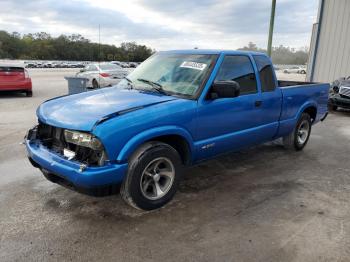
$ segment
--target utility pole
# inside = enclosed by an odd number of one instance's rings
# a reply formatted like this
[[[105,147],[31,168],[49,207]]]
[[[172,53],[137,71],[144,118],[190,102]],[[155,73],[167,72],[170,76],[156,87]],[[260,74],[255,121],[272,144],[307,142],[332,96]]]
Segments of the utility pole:
[[[101,60],[101,48],[100,33],[100,23],[98,28],[99,32],[99,38],[98,53],[98,57],[99,61],[98,59],[99,63]]]
[[[271,56],[272,44],[273,35],[274,23],[275,14],[276,0],[272,0],[271,14],[270,19],[270,25],[269,29],[268,44],[267,50],[268,56],[272,57]]]

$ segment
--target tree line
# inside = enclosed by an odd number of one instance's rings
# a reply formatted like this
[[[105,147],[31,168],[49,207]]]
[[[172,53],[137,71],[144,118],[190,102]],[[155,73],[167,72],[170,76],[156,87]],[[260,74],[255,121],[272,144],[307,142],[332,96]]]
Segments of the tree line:
[[[139,45],[134,42],[127,42],[123,43],[118,47],[114,45],[102,44],[94,43],[79,34],[65,35],[61,35],[57,37],[52,37],[50,34],[43,32],[32,34],[26,34],[22,35],[16,32],[10,33],[4,31],[0,31],[0,59],[24,59],[55,60],[82,61],[113,61],[111,60],[126,61],[141,62],[154,53],[154,50],[144,45]]]
[[[22,35],[16,32],[10,33],[4,31],[0,31],[0,59],[21,59],[58,60],[81,61],[113,61],[111,60],[142,62],[156,51],[144,45],[139,45],[134,42],[127,42],[123,43],[118,47],[114,45],[102,44],[94,43],[79,34],[65,35],[61,35],[53,38],[50,34],[43,32]],[[296,49],[281,45],[272,49],[272,60],[274,64],[306,64],[308,59],[308,48]],[[245,50],[265,52],[266,53],[265,49],[258,48],[253,42],[249,42],[249,44],[237,50]]]
[[[308,60],[308,48],[306,47],[298,49],[288,47],[281,45],[277,47],[272,47],[271,58],[274,64],[283,64],[302,65],[306,64]],[[262,52],[267,53],[267,49],[258,48],[257,45],[250,41],[248,45],[238,49],[239,50],[245,50]]]

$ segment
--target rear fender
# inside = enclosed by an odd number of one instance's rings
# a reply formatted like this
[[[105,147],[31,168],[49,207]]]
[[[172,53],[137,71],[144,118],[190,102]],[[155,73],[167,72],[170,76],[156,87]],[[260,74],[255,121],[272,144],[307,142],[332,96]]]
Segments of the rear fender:
[[[135,136],[127,142],[120,152],[116,160],[121,163],[126,162],[132,153],[141,145],[147,141],[151,140],[156,137],[168,135],[178,135],[184,138],[187,142],[190,148],[191,156],[193,158],[193,141],[192,137],[188,131],[180,127],[176,126],[161,126],[163,127],[158,127],[147,130],[142,132]]]
[[[296,125],[298,120],[301,116],[304,111],[309,107],[315,107],[317,111],[317,108],[318,110],[317,104],[315,101],[311,100],[308,101],[306,101],[299,109],[293,118],[285,119],[280,121],[278,132],[276,137],[275,135],[275,139],[276,138],[288,135],[289,134],[293,131]],[[317,116],[316,119],[314,122],[315,124],[317,120]]]

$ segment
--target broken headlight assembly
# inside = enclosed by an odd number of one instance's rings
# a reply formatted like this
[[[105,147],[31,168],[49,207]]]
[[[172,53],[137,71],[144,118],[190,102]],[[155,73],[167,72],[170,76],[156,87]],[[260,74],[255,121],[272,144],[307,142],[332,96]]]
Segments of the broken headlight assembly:
[[[88,165],[96,166],[100,166],[104,165],[107,158],[103,145],[98,138],[88,133],[70,130],[64,130],[64,134],[65,142],[68,143],[69,148],[64,150],[64,155],[69,159],[75,159],[79,161]],[[72,151],[68,153],[68,149]]]
[[[97,138],[92,135],[88,133],[79,132],[77,131],[65,130],[64,133],[65,138],[66,142],[71,143],[76,145],[90,148],[94,150],[103,150],[103,146],[101,142]]]

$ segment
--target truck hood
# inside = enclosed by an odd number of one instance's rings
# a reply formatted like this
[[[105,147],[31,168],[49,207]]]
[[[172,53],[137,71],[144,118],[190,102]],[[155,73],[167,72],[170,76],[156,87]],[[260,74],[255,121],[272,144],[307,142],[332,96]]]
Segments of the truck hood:
[[[67,129],[86,131],[91,131],[98,122],[112,116],[118,116],[118,114],[127,113],[128,111],[139,110],[145,107],[177,99],[170,96],[161,95],[156,93],[144,92],[136,90],[121,89],[114,87],[67,96],[55,98],[47,101],[40,105],[37,111],[38,120],[46,124]]]

